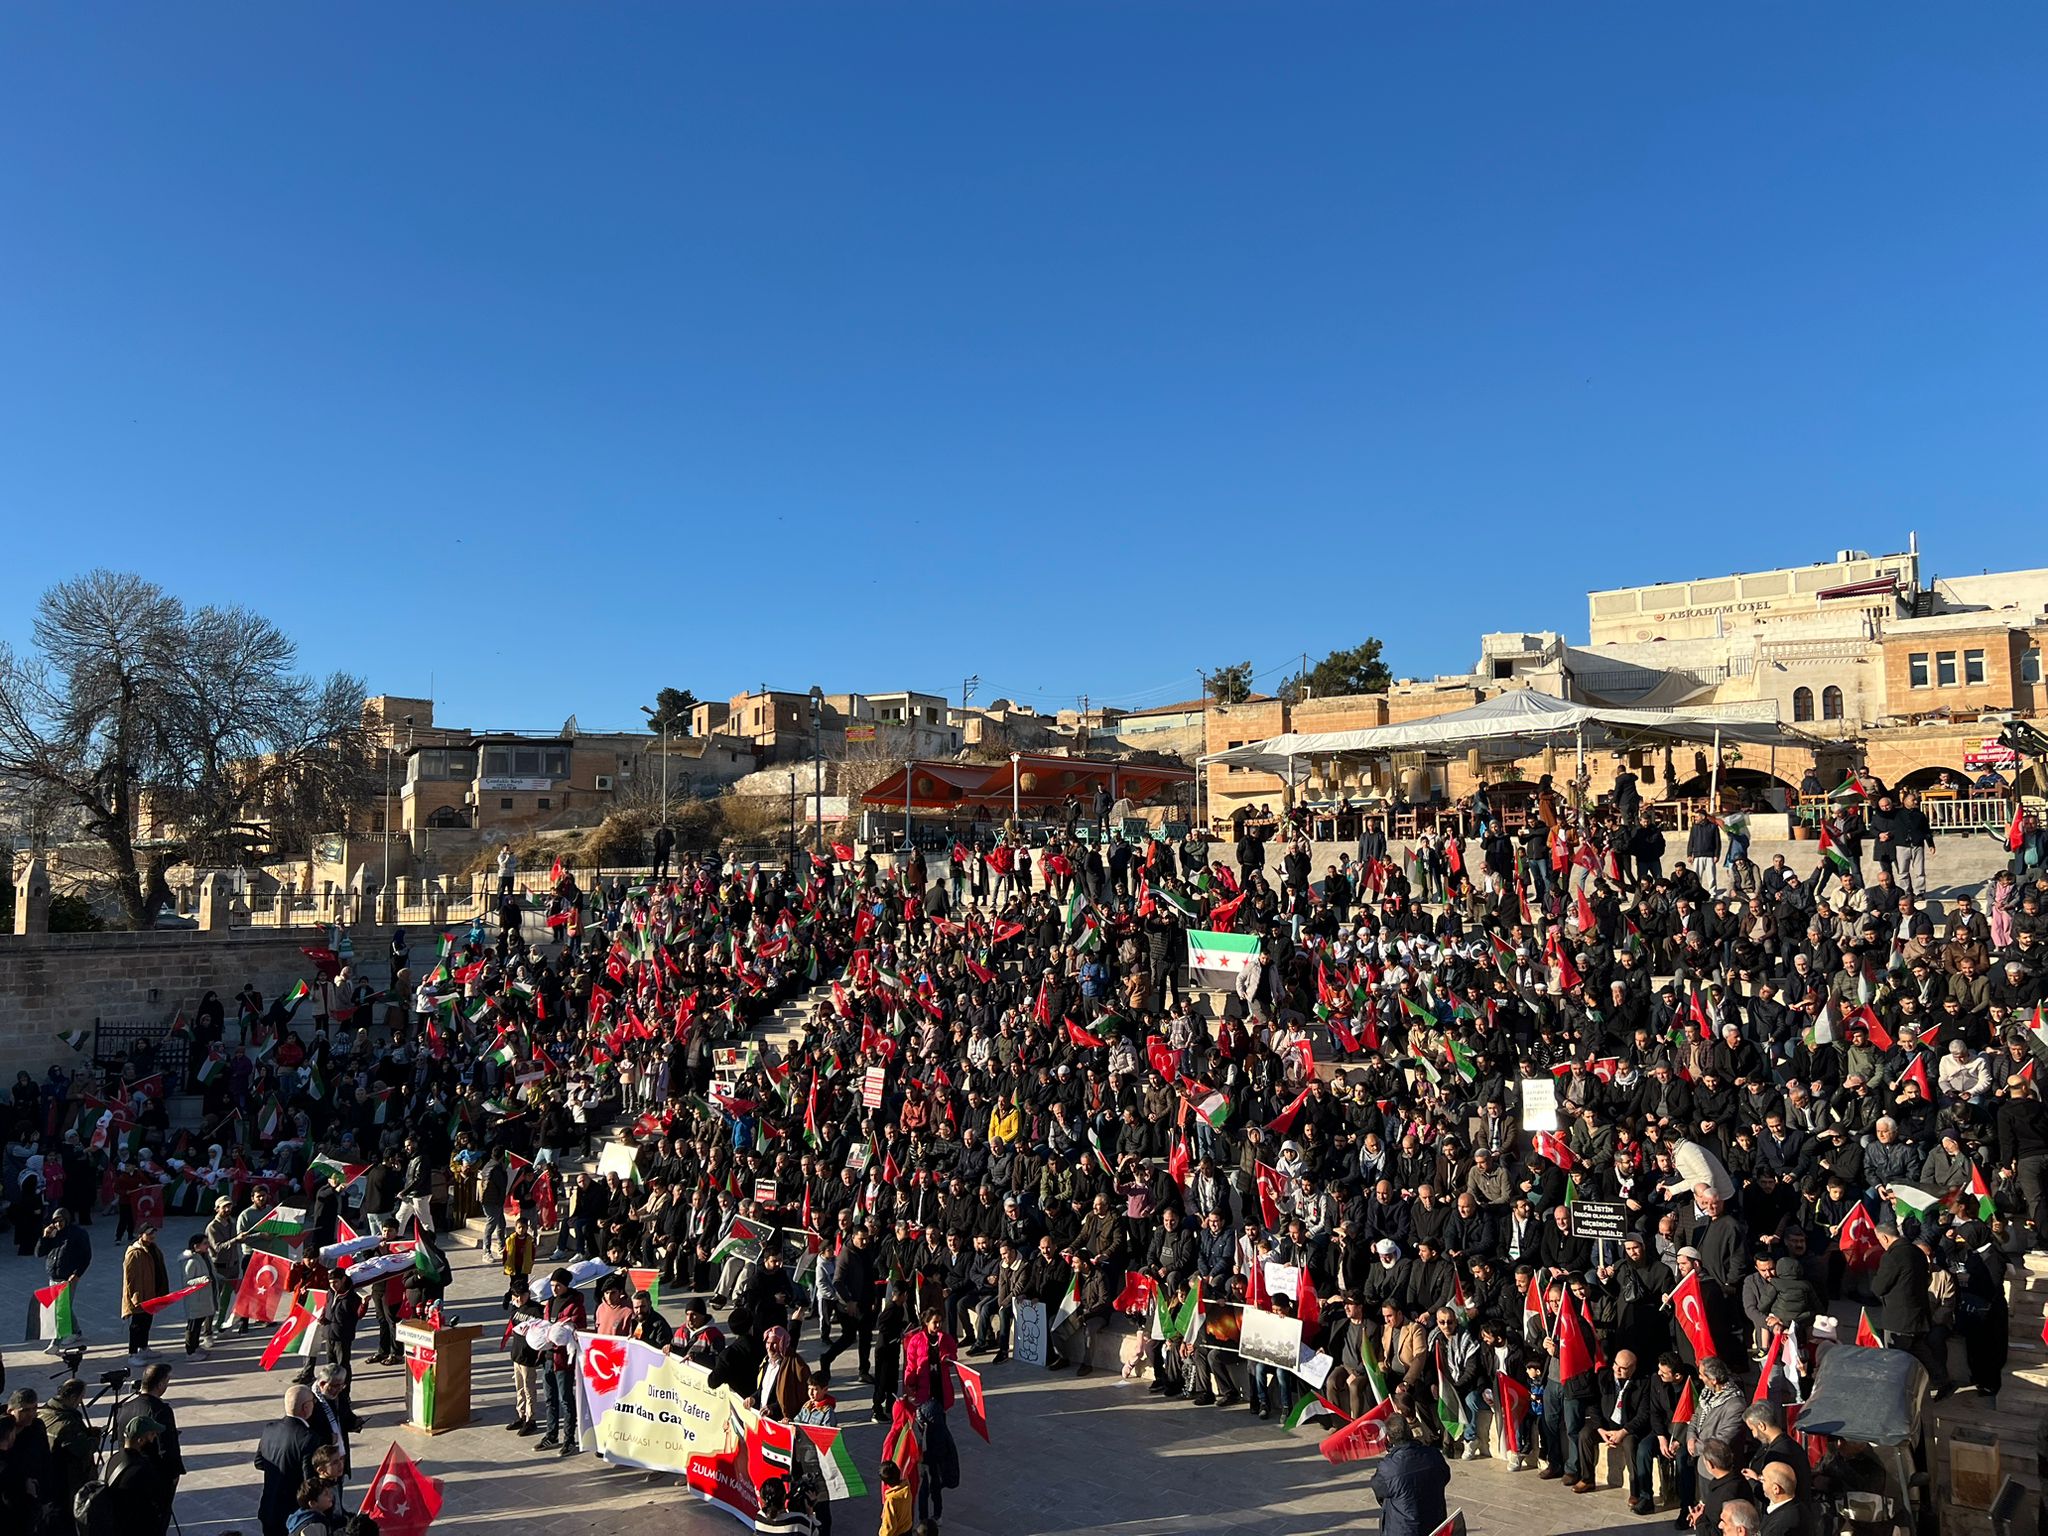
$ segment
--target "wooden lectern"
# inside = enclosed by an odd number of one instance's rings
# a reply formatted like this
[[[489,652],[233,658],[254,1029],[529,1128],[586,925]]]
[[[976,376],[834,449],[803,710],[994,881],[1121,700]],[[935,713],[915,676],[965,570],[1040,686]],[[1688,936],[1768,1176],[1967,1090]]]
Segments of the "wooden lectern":
[[[404,1349],[407,1371],[405,1427],[432,1435],[466,1427],[470,1420],[471,1346],[482,1330],[478,1324],[433,1328],[421,1322],[407,1321],[398,1323],[395,1336]]]

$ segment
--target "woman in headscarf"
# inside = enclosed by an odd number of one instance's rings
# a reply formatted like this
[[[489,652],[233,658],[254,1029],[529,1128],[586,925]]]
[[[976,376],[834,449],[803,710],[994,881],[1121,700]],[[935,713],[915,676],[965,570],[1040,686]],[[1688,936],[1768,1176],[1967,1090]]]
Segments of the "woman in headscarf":
[[[31,1256],[44,1223],[43,1177],[44,1159],[40,1153],[28,1157],[15,1196],[13,1211],[13,1226],[18,1255]]]
[[[780,1325],[769,1328],[764,1337],[765,1353],[754,1391],[748,1399],[748,1406],[777,1421],[790,1422],[806,1403],[811,1378],[809,1368],[795,1350],[788,1330]]]

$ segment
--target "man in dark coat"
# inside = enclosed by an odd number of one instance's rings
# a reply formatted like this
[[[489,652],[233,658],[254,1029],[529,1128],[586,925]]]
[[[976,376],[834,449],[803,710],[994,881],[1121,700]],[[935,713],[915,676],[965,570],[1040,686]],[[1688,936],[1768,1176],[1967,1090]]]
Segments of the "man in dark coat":
[[[1877,1238],[1884,1251],[1871,1280],[1872,1293],[1880,1304],[1879,1324],[1886,1346],[1907,1350],[1922,1361],[1938,1394],[1946,1395],[1948,1373],[1926,1340],[1932,1322],[1929,1302],[1930,1264],[1918,1244],[1903,1239],[1897,1221],[1889,1216],[1876,1224]]]
[[[257,1513],[264,1536],[285,1536],[286,1521],[294,1511],[300,1487],[313,1476],[312,1456],[327,1441],[309,1422],[315,1408],[311,1389],[295,1384],[284,1393],[284,1416],[265,1425],[253,1461],[263,1475],[263,1487]]]
[[[1408,1421],[1398,1414],[1390,1416],[1385,1427],[1386,1450],[1369,1485],[1381,1508],[1381,1536],[1428,1536],[1447,1520],[1446,1489],[1451,1478],[1448,1465],[1440,1451],[1415,1440]]]

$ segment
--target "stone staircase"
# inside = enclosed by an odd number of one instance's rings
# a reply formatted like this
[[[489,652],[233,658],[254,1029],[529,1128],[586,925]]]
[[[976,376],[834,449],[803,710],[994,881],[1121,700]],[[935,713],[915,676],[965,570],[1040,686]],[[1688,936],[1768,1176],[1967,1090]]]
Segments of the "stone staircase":
[[[2013,1528],[2032,1532],[2040,1524],[2042,1471],[2048,1463],[2048,1346],[2042,1339],[2044,1320],[2048,1320],[2048,1254],[2014,1261],[2008,1275],[2010,1357],[1997,1405],[1966,1387],[1932,1407],[1933,1476],[1941,1530],[1949,1536],[1993,1536],[1987,1507],[2006,1478],[2011,1477],[2026,1493]],[[1951,1380],[1967,1381],[1959,1323],[1948,1361]]]

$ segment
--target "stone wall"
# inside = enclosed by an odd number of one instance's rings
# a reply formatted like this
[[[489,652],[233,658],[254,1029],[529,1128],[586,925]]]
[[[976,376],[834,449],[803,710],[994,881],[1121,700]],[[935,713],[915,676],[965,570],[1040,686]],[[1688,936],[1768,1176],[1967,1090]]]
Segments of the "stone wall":
[[[40,1078],[52,1061],[70,1065],[90,1060],[92,1044],[76,1054],[55,1037],[66,1030],[91,1030],[96,1022],[167,1024],[181,1008],[189,1014],[209,987],[229,1002],[245,983],[253,983],[267,1000],[314,973],[300,946],[326,943],[326,929],[305,927],[213,933],[194,930],[14,936],[0,936],[0,1082],[11,1082],[19,1069]],[[382,983],[388,933],[360,927],[352,939],[369,975]]]

